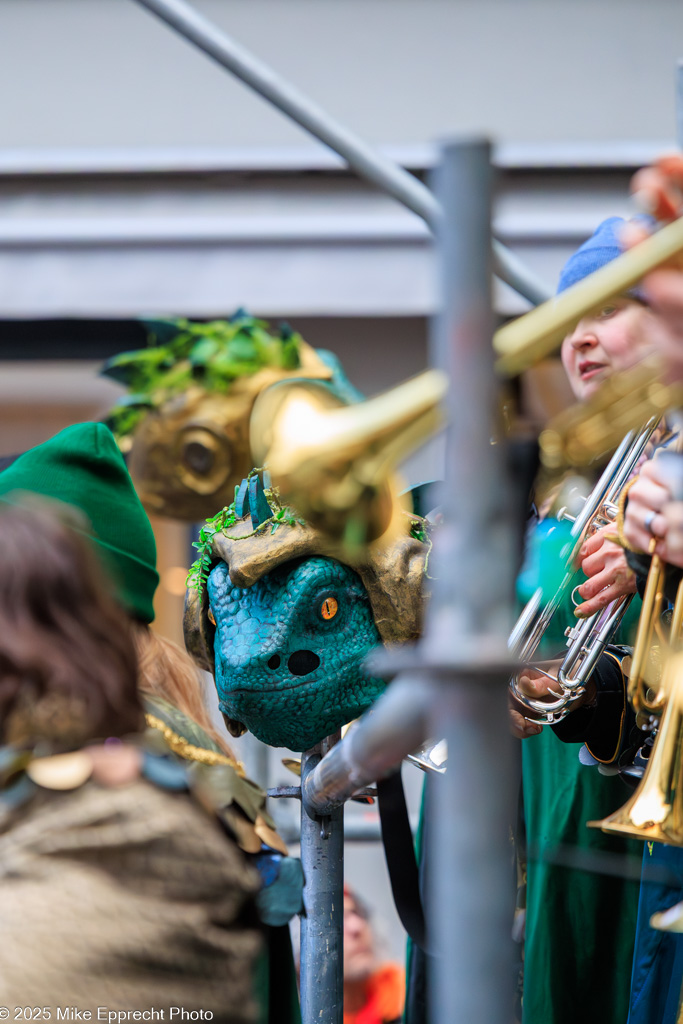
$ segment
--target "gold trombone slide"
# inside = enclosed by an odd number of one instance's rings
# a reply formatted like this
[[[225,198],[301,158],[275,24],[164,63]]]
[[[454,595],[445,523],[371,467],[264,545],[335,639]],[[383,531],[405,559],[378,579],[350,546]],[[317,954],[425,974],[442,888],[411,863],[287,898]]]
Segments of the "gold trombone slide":
[[[515,376],[550,354],[558,347],[564,337],[582,317],[608,299],[629,290],[649,272],[683,252],[683,216],[662,228],[643,241],[558,296],[547,301],[496,332],[493,341],[495,351],[499,357],[496,366],[502,376]]]
[[[388,537],[402,517],[394,476],[397,465],[445,423],[441,403],[447,389],[447,379],[441,371],[429,370],[365,402],[344,407],[324,385],[308,381],[285,381],[263,391],[256,400],[250,422],[250,444],[258,463],[266,465],[283,499],[292,504],[306,520],[326,534],[351,548]]]

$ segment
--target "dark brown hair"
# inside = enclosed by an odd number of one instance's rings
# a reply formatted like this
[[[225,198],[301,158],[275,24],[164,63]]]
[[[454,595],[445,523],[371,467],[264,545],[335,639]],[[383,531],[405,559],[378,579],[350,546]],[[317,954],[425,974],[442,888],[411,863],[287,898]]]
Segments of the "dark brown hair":
[[[113,588],[87,536],[87,524],[76,508],[17,493],[6,503],[0,501],[0,741],[29,745],[43,738],[63,748],[139,730],[143,721],[137,691],[137,662],[128,618],[112,598]]]

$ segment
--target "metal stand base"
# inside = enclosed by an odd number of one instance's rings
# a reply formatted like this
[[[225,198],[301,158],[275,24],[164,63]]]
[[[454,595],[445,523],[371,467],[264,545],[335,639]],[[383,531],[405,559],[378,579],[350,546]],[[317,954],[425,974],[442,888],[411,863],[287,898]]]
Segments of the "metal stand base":
[[[310,816],[301,802],[301,856],[304,873],[304,912],[301,918],[301,999],[302,1021],[320,1024],[343,1024],[343,806],[333,810],[326,817]],[[302,786],[325,752],[336,741],[336,737],[324,741],[304,754],[302,760]]]

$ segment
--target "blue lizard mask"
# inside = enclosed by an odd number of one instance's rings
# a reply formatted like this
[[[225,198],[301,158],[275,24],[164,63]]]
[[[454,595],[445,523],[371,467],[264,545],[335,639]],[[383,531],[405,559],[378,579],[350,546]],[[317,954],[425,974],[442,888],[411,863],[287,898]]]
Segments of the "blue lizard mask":
[[[225,562],[213,569],[208,580],[209,603],[215,620],[215,677],[220,709],[231,719],[241,721],[258,738],[271,745],[304,750],[364,712],[384,690],[384,683],[363,673],[362,660],[381,640],[373,619],[369,598],[359,576],[350,568],[330,558],[316,557],[282,565],[246,589],[233,585]]]
[[[239,735],[247,729],[269,745],[304,751],[369,708],[383,690],[383,682],[366,674],[362,666],[365,657],[377,644],[414,642],[420,635],[425,561],[429,543],[419,532],[425,522],[407,518],[389,546],[364,548],[352,565],[340,560],[340,549],[309,524],[280,507],[273,492],[263,492],[253,475],[243,486],[235,502],[205,524],[198,545],[202,556],[191,570],[184,622],[186,646],[200,666],[214,674],[221,709],[231,734]]]

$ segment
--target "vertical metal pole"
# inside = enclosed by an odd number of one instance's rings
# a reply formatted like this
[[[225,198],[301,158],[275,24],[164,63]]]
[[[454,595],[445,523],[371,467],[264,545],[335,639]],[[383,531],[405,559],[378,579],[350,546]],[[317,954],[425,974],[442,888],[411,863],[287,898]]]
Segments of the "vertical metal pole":
[[[335,810],[327,817],[309,816],[302,798],[301,815],[301,856],[304,875],[304,912],[301,919],[300,972],[302,1024],[343,1024],[343,806]],[[302,793],[304,780],[339,737],[338,733],[307,751],[302,758]]]
[[[426,624],[425,647],[428,661],[438,666],[433,734],[447,736],[450,766],[439,787],[441,805],[433,806],[429,833],[431,942],[437,953],[431,987],[431,1024],[509,1024],[512,1011],[511,927],[513,904],[509,843],[514,765],[506,715],[507,639],[511,623],[515,559],[515,537],[502,443],[491,444],[496,419],[497,387],[493,369],[491,285],[491,198],[493,178],[489,144],[481,139],[445,145],[435,187],[445,213],[439,233],[442,309],[433,331],[433,362],[447,368],[450,376],[447,475],[444,494],[445,524],[436,541],[433,563],[437,577]]]

